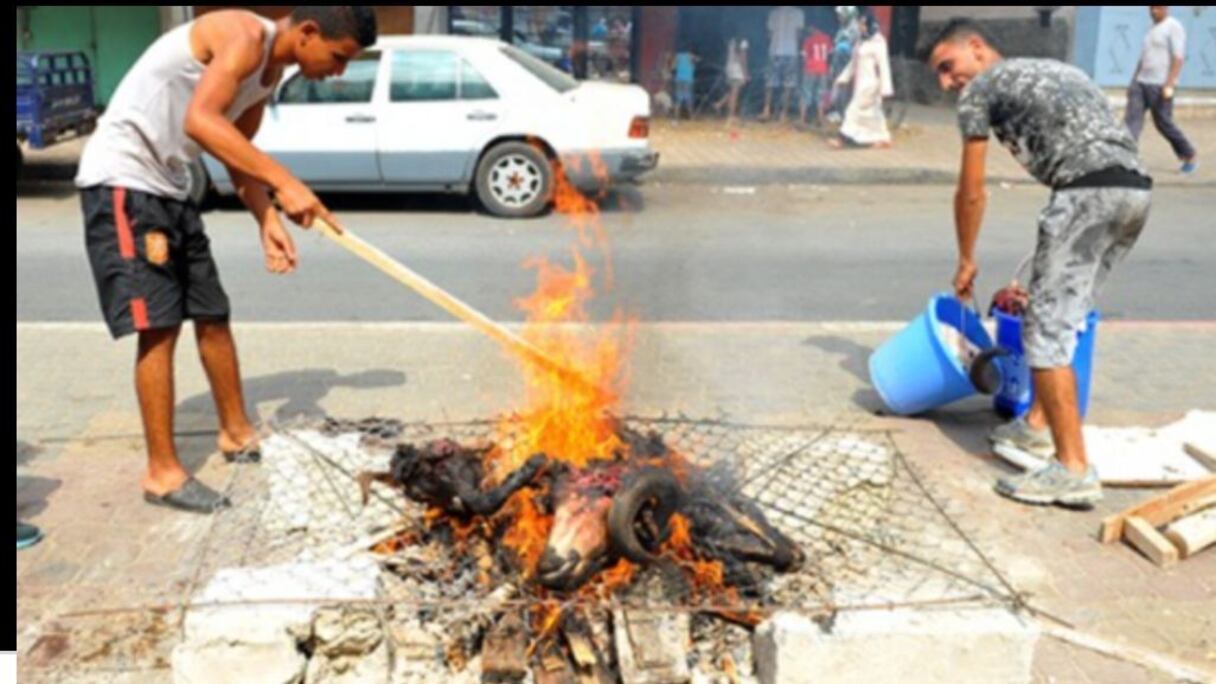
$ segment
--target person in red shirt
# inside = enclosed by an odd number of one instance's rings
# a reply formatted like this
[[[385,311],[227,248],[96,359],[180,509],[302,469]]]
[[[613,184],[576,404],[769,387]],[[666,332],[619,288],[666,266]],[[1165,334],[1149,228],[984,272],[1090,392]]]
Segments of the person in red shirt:
[[[815,117],[814,124],[818,125],[822,119],[824,107],[824,96],[829,90],[829,60],[833,47],[833,41],[829,35],[811,24],[803,42],[801,53],[804,65],[801,88],[800,123],[806,124],[808,108],[812,108]]]

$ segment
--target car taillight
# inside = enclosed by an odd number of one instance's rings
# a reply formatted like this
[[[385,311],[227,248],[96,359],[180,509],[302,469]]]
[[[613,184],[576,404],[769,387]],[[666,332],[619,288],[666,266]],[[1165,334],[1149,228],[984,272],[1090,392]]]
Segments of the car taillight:
[[[634,117],[631,122],[629,130],[629,138],[647,138],[649,134],[649,121],[648,117]]]

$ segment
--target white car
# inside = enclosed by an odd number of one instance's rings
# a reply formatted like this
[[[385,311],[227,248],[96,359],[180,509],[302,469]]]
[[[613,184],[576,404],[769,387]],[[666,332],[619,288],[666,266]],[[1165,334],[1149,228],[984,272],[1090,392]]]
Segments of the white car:
[[[521,50],[495,40],[456,36],[409,36],[383,39],[350,63],[341,77],[312,82],[289,70],[266,109],[255,144],[288,167],[299,178],[317,191],[424,191],[473,192],[489,212],[502,216],[532,216],[544,210],[551,197],[555,173],[562,173],[583,190],[601,189],[612,183],[632,181],[658,164],[649,142],[650,97],[639,86],[578,81]],[[203,163],[215,192],[233,194],[232,181],[223,165],[207,155]]]

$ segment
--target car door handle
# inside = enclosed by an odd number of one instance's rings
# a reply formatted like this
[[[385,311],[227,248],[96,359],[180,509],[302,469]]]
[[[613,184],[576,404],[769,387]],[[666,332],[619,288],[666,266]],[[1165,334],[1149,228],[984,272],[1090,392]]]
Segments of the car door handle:
[[[345,117],[345,121],[348,123],[373,123],[377,120],[375,116],[364,114],[356,114]]]
[[[497,119],[497,114],[491,112],[477,111],[468,114],[466,118],[471,121],[493,121]]]

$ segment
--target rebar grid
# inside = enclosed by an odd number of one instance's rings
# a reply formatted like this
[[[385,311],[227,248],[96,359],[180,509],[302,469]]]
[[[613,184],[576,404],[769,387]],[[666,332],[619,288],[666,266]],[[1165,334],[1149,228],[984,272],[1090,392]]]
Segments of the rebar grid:
[[[466,622],[492,601],[502,610],[526,610],[538,600],[527,588],[506,595],[480,580],[473,564],[456,562],[455,549],[434,542],[370,557],[366,549],[417,524],[423,509],[389,488],[375,485],[365,506],[353,476],[363,470],[384,470],[396,442],[422,442],[444,437],[463,443],[495,441],[510,448],[497,420],[439,423],[405,423],[393,420],[323,421],[301,419],[272,426],[262,441],[263,463],[234,468],[226,489],[234,507],[218,515],[188,574],[194,581],[174,596],[149,596],[146,604],[66,612],[60,622],[111,626],[126,623],[125,633],[156,632],[153,645],[115,648],[113,639],[83,662],[75,658],[73,674],[111,682],[141,671],[166,671],[169,651],[192,611],[244,605],[269,610],[307,609],[322,605],[370,606],[389,620],[411,620],[440,634]],[[607,601],[567,600],[564,606],[595,610],[625,607],[676,613],[796,611],[827,620],[838,611],[887,609],[900,606],[961,608],[1017,604],[1018,598],[934,500],[886,432],[816,426],[754,426],[718,420],[630,417],[621,422],[631,430],[659,433],[667,445],[757,503],[771,522],[802,547],[808,562],[790,574],[757,573],[760,586],[739,587],[743,599],[689,595],[643,579],[671,568],[646,571],[633,588]]]

